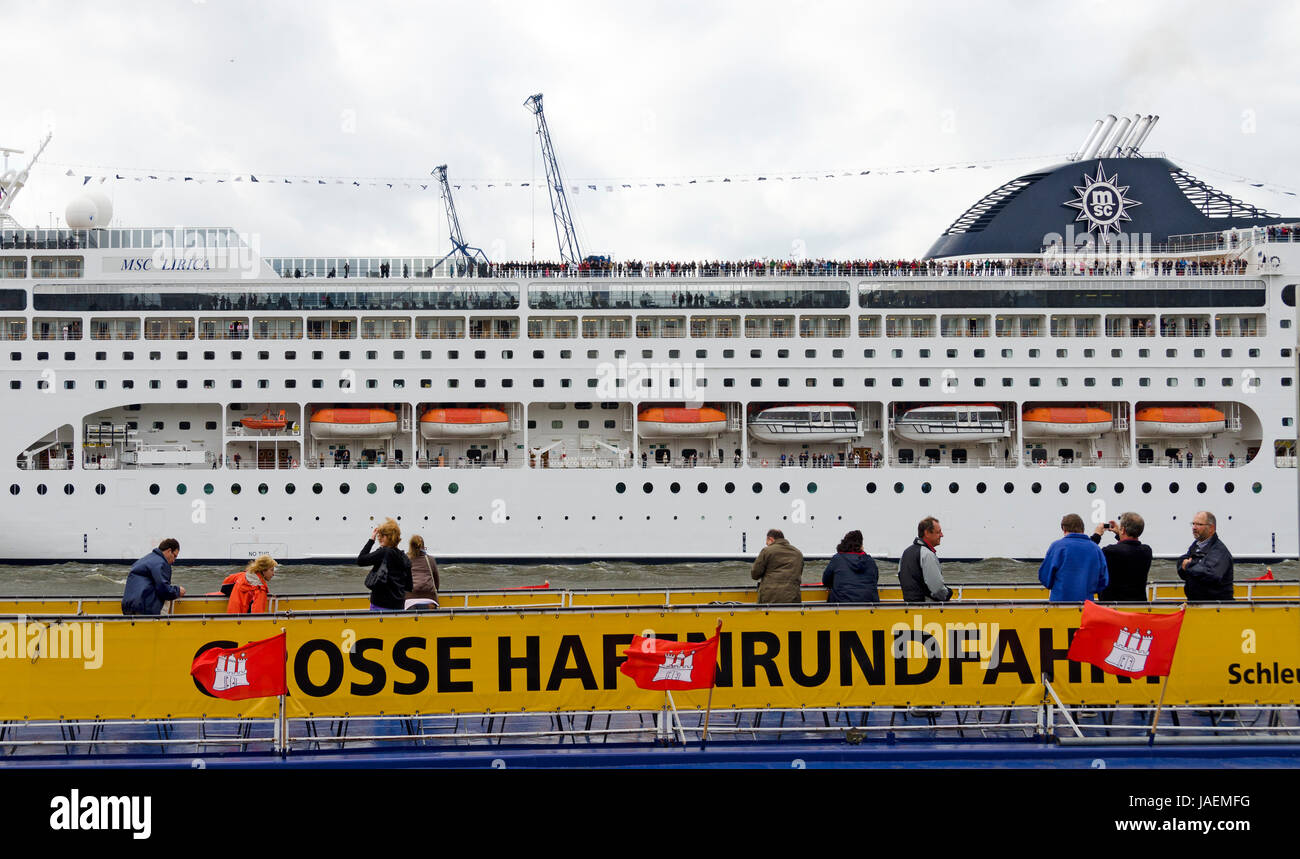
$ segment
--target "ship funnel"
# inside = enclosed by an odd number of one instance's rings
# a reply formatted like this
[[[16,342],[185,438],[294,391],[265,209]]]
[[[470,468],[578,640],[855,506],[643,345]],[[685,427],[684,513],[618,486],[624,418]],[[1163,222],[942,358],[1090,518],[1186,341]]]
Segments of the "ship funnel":
[[[1131,147],[1131,154],[1136,155],[1145,141],[1147,137],[1151,132],[1160,118],[1158,115],[1152,115],[1148,117],[1149,122],[1139,138],[1135,140]]]
[[[1108,137],[1117,120],[1114,115],[1108,114],[1104,119],[1102,127],[1092,141],[1084,153],[1081,160],[1089,160],[1096,157],[1098,152],[1101,148],[1102,144]]]
[[[1117,153],[1119,146],[1126,137],[1132,121],[1129,117],[1125,117],[1118,122],[1113,133],[1110,138],[1105,144],[1099,153],[1100,157],[1114,157]]]
[[[1151,115],[1139,116],[1132,129],[1124,146],[1123,150],[1120,154],[1124,157],[1130,157],[1135,154],[1137,147],[1137,143],[1142,137],[1151,122]]]
[[[1132,118],[1128,127],[1127,133],[1117,139],[1116,144],[1111,154],[1111,157],[1124,157],[1125,153],[1132,138],[1142,118],[1141,114],[1136,114]]]
[[[1074,161],[1080,160],[1082,156],[1094,139],[1103,124],[1101,119],[1097,119],[1094,123],[1090,131],[1083,142],[1069,160]]]

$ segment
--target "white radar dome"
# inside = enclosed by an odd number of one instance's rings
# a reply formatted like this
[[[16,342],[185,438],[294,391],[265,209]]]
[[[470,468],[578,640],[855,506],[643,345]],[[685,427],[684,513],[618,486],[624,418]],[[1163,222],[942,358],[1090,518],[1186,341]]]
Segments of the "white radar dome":
[[[87,196],[81,196],[72,200],[68,205],[65,211],[65,219],[69,229],[91,229],[98,226],[99,212],[96,202]]]
[[[101,191],[93,190],[84,195],[94,202],[97,207],[98,211],[94,226],[100,228],[107,228],[111,221],[113,213],[113,206],[111,200]]]

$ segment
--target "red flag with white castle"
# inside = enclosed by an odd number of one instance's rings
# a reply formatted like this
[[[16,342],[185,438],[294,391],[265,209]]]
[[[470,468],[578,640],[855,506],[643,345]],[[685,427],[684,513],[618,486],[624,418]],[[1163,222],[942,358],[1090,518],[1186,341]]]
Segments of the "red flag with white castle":
[[[204,651],[193,660],[190,673],[207,692],[216,697],[233,700],[263,697],[274,697],[287,694],[286,669],[286,634],[282,633],[277,636],[234,648],[215,648]]]
[[[1167,614],[1153,614],[1142,612],[1125,612],[1103,607],[1087,600],[1083,609],[1081,625],[1071,643],[1068,653],[1069,660],[1090,663],[1109,673],[1131,677],[1169,675],[1186,609]]]
[[[706,641],[695,643],[680,643],[662,639],[634,636],[628,648],[623,654],[627,660],[618,667],[620,672],[632,678],[639,688],[661,690],[703,689],[714,687],[719,638],[717,634]]]

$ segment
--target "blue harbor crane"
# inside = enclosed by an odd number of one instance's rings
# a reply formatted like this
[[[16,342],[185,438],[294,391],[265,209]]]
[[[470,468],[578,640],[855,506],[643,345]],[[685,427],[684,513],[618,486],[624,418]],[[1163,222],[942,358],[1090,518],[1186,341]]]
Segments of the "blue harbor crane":
[[[554,150],[543,111],[542,93],[531,95],[524,104],[535,115],[547,179],[548,192],[552,208],[557,240],[562,262],[576,265],[583,259],[577,235]]]
[[[473,271],[476,260],[484,264],[489,262],[484,252],[476,247],[468,246],[464,239],[455,208],[452,193],[447,174],[447,165],[439,165],[433,172],[439,182],[448,220],[452,250],[435,264],[435,270],[451,257],[457,257],[457,263],[463,263],[467,271]]]

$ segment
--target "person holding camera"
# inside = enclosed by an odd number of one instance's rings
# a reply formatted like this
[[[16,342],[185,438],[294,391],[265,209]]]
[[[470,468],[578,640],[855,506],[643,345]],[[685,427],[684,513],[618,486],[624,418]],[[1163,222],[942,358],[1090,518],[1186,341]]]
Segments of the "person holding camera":
[[[1152,557],[1152,549],[1138,539],[1144,531],[1144,520],[1137,513],[1125,512],[1118,519],[1097,525],[1091,540],[1099,545],[1103,534],[1107,530],[1115,535],[1118,542],[1103,548],[1109,574],[1109,582],[1099,596],[1103,602],[1149,602],[1146,588]]]
[[[1191,523],[1194,540],[1187,552],[1177,560],[1177,574],[1184,580],[1186,597],[1189,602],[1202,601],[1230,601],[1234,600],[1233,559],[1230,551],[1217,536],[1216,516],[1206,510],[1195,514]]]

